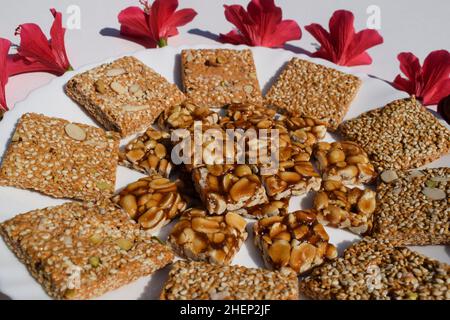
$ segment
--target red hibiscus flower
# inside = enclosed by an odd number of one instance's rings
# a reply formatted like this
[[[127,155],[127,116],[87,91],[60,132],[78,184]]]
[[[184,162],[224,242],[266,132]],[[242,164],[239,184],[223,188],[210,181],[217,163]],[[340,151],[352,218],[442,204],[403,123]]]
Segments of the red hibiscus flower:
[[[17,50],[17,54],[13,55],[10,59],[9,74],[12,75],[28,72],[34,72],[38,71],[49,72],[57,75],[61,75],[70,70],[73,70],[70,64],[66,53],[64,37],[66,29],[62,27],[62,14],[51,8],[51,12],[54,17],[54,21],[50,31],[51,38],[49,41],[39,26],[33,23],[28,23],[20,25],[16,31],[16,35],[20,35],[20,45]]]
[[[302,34],[299,26],[294,20],[282,20],[282,11],[280,7],[275,6],[274,0],[252,0],[247,7],[247,12],[241,5],[224,5],[225,9],[225,18],[237,28],[226,34],[220,34],[220,42],[235,44],[243,44],[251,46],[278,47],[282,47],[288,41],[295,40],[299,40]]]
[[[178,0],[155,0],[151,6],[147,1],[139,1],[144,6],[144,10],[138,7],[129,7],[120,12],[118,18],[121,28],[120,32],[124,36],[131,38],[148,48],[153,48],[157,46],[162,47],[166,46],[168,38],[178,34],[178,27],[183,26],[192,21],[197,14],[193,9],[184,9],[176,11],[178,4]]]
[[[8,110],[8,108],[6,102],[5,91],[5,87],[8,81],[8,71],[7,66],[8,54],[10,47],[10,41],[6,39],[0,38],[0,117],[3,112]]]
[[[399,73],[393,83],[394,87],[417,97],[425,105],[434,105],[439,103],[439,101],[450,94],[450,53],[446,50],[438,50],[430,53],[424,61],[422,67],[418,58],[413,54],[409,52],[404,52],[397,55],[400,62],[400,69],[407,78],[403,78]]]
[[[355,33],[354,24],[354,16],[351,12],[344,10],[335,11],[329,22],[329,32],[324,29],[321,25],[314,23],[304,27],[321,45],[320,49],[313,54],[313,56],[325,59],[339,65],[346,66],[364,65],[371,64],[372,60],[366,50],[372,47],[383,43],[383,39],[379,33],[375,30],[366,29]]]

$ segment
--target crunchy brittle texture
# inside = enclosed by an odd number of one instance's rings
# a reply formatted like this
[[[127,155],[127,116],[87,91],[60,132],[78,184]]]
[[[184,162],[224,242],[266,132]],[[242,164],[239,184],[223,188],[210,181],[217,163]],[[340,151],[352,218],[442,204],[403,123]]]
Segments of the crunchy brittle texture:
[[[446,245],[450,244],[450,168],[429,169],[408,171],[393,171],[391,179],[386,179],[386,175],[381,175],[387,182],[381,180],[377,190],[377,209],[375,213],[374,229],[372,235],[373,237],[387,239],[399,245],[426,245],[441,244]]]
[[[293,58],[286,66],[275,83],[269,90],[265,98],[266,104],[294,113],[315,118],[326,122],[330,130],[336,130],[344,117],[359,89],[361,81],[358,77],[330,68],[301,59]]]
[[[221,216],[212,216],[202,209],[192,208],[185,211],[182,215],[179,221],[172,230],[169,236],[169,242],[174,250],[182,256],[188,259],[207,262],[217,264],[229,264],[236,254],[247,237],[246,226],[246,220],[234,212],[229,212]]]
[[[356,184],[369,183],[375,179],[376,175],[375,168],[370,162],[368,156],[362,148],[355,143],[350,141],[341,141],[332,143],[326,142],[319,142],[314,147],[314,156],[317,161],[320,172],[321,171],[323,180],[331,180],[340,181],[345,184]]]
[[[207,209],[212,214],[222,214],[227,211],[234,211],[268,202],[265,190],[259,177],[252,171],[252,166],[244,164],[240,165],[228,165],[214,164],[194,169],[193,174],[193,179],[195,186]]]
[[[319,265],[328,260],[336,259],[337,253],[335,246],[329,243],[329,237],[323,226],[317,221],[316,212],[312,210],[306,210],[302,211],[297,211],[284,216],[275,216],[261,219],[254,224],[254,241],[256,246],[261,250],[265,264],[269,268],[276,269],[289,268],[293,270],[298,274],[302,274],[314,267]]]
[[[248,268],[241,266],[221,266],[198,262],[178,261],[174,263],[160,297],[164,300],[277,300],[294,300],[298,299],[298,280],[294,272],[276,272],[260,269]]]
[[[83,200],[94,200],[108,197],[114,192],[116,175],[119,139],[118,134],[82,124],[75,124],[65,120],[32,113],[27,113],[21,117],[3,160],[0,170],[0,185],[12,186],[25,189],[32,189],[57,198],[71,198]]]
[[[148,275],[170,263],[174,257],[170,249],[159,243],[149,234],[143,231],[123,212],[110,203],[94,204],[71,202],[59,206],[36,210],[16,216],[12,219],[0,224],[0,232],[8,246],[27,267],[32,275],[51,297],[59,299],[86,299],[98,296],[133,281],[143,276]]]
[[[187,204],[178,191],[176,182],[171,181],[159,175],[151,175],[151,176],[143,178],[126,186],[121,192],[112,198],[113,202],[125,210],[131,218],[137,221],[142,228],[150,232],[158,230],[179,215],[185,209]]]
[[[348,188],[338,181],[329,180],[322,183],[322,189],[314,196],[314,208],[318,213],[317,215],[318,221],[324,225],[340,228],[345,228],[357,234],[365,234],[370,233],[373,223],[373,215],[376,208],[376,193],[369,189],[362,190],[358,188]]]
[[[101,124],[108,130],[117,131],[124,137],[148,128],[164,110],[181,103],[186,98],[176,85],[170,83],[163,77],[134,57],[124,57],[110,63],[105,64],[73,77],[66,85],[66,93],[83,107]]]
[[[262,96],[256,73],[252,52],[248,50],[214,49],[216,50],[203,49],[197,50],[182,50],[181,56],[183,85],[188,99],[196,105],[203,107],[218,108],[225,106],[232,103],[249,103],[262,105]]]
[[[344,137],[357,143],[366,151],[378,172],[387,169],[413,169],[429,163],[448,153],[450,146],[450,131],[446,128],[414,98],[410,98],[394,101],[381,108],[369,111],[343,123],[340,127],[340,131]]]
[[[449,282],[450,268],[447,264],[433,260],[406,248],[397,248],[388,242],[370,238],[366,238],[345,250],[344,256],[313,270],[311,274],[300,282],[300,291],[309,297],[315,299],[364,300],[398,300],[402,299],[413,300],[450,300],[450,286]]]
[[[171,162],[170,147],[170,134],[163,131],[156,130],[150,127],[141,135],[129,142],[124,149],[119,152],[119,164],[123,165],[130,168],[150,175],[157,174],[161,175],[167,178],[169,177],[173,167],[173,163]]]

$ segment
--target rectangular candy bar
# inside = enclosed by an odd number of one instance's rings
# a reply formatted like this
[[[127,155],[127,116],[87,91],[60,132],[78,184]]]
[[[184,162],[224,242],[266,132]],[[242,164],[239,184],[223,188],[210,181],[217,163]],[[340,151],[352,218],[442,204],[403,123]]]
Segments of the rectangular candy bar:
[[[110,63],[105,64],[73,77],[66,85],[66,93],[96,119],[106,129],[118,132],[124,137],[138,132],[149,127],[156,119],[160,113],[172,106],[180,104],[185,98],[183,93],[174,84],[170,83],[163,77],[134,57],[124,57]]]
[[[101,129],[82,124],[77,124],[61,119],[48,117],[28,112],[21,117],[0,168],[0,185],[16,187],[26,189],[32,189],[57,198],[71,198],[83,200],[92,200],[110,197],[114,191],[115,186],[119,139],[118,133],[106,132]]]
[[[357,77],[346,73],[301,59],[293,58],[284,69],[275,83],[269,90],[265,98],[267,104],[289,112],[318,119],[326,122],[330,130],[336,130],[338,126],[344,117],[357,93],[361,84],[361,80]]]
[[[254,225],[254,242],[261,252],[265,263],[268,268],[277,270],[288,267],[300,275],[325,262],[334,259],[337,255],[337,251],[335,246],[329,243],[329,237],[323,226],[317,221],[316,212],[312,210],[305,210],[303,211],[298,211],[282,216],[274,216],[258,220]]]
[[[450,167],[440,168],[408,171],[392,170],[387,170],[381,173],[380,182],[377,188],[377,208],[374,215],[374,228],[372,236],[389,240],[399,245],[450,245],[450,211],[449,207],[450,195]]]
[[[189,100],[196,105],[201,107],[220,108],[232,103],[249,103],[262,105],[262,96],[256,73],[252,52],[248,50],[214,49],[188,49],[181,52],[182,76],[184,89]]]
[[[312,299],[355,300],[450,300],[450,293],[448,281],[450,274],[450,266],[419,254],[406,248],[396,247],[390,243],[372,238],[364,238],[363,240],[353,245],[346,250],[343,257],[314,269],[310,275],[300,281],[300,291]]]
[[[380,172],[386,169],[413,169],[427,164],[446,154],[450,149],[450,131],[441,124],[433,114],[428,111],[414,98],[393,101],[384,107],[366,112],[355,118],[347,121],[341,125],[340,130],[344,138],[355,142],[365,150],[376,170]]]
[[[168,241],[174,250],[183,257],[191,260],[202,261],[223,265],[230,264],[236,254],[240,249],[247,237],[246,226],[246,220],[232,211],[220,216],[210,216],[204,209],[192,208],[185,211],[170,233]]]
[[[70,202],[59,206],[36,210],[16,216],[12,219],[0,224],[0,232],[8,246],[26,266],[31,274],[43,287],[50,296],[57,299],[87,299],[96,297],[150,274],[170,263],[174,259],[173,254],[166,246],[162,245],[149,234],[143,231],[122,211],[115,208],[110,202],[97,205],[77,202]]]
[[[202,262],[176,261],[169,274],[169,278],[164,286],[160,298],[164,300],[276,300],[294,300],[298,299],[298,280],[295,272],[275,272],[262,269],[247,268],[242,266],[224,266],[214,265]]]

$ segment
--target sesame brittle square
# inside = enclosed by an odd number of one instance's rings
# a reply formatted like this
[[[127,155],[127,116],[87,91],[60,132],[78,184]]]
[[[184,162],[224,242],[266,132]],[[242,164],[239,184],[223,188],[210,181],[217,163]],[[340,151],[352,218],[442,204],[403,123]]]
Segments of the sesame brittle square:
[[[297,58],[292,58],[288,63],[273,86],[269,90],[265,98],[266,104],[286,111],[304,116],[308,116],[326,122],[330,130],[336,130],[338,126],[344,117],[358,91],[362,81],[356,76],[344,73],[337,70]]]
[[[262,105],[262,96],[256,73],[252,52],[249,50],[214,49],[188,49],[181,52],[182,73],[182,77],[184,89],[189,100],[200,107],[219,108],[232,103],[250,103],[258,105]]]
[[[114,191],[115,186],[119,139],[118,134],[82,124],[77,124],[61,119],[48,117],[32,113],[28,113],[21,116],[0,168],[0,185],[36,190],[50,196],[58,198],[70,198],[84,200],[93,200],[109,197]]]
[[[390,243],[372,238],[366,238],[345,250],[344,256],[315,269],[304,279],[300,283],[300,292],[313,299],[354,300],[450,300],[450,293],[448,282],[450,274],[450,266],[424,256],[406,248],[396,247]]]
[[[298,300],[298,280],[295,272],[286,272],[270,271],[262,269],[250,268],[235,265],[231,266],[222,266],[210,264],[202,262],[186,261],[178,261],[174,263],[169,275],[169,278],[165,284],[160,297],[163,300],[277,300]]]
[[[427,164],[446,154],[450,149],[450,131],[444,126],[414,98],[395,100],[383,107],[366,112],[355,118],[347,121],[341,125],[340,130],[344,138],[355,142],[365,150],[376,170],[380,172],[385,169],[413,169]]]
[[[377,209],[374,215],[374,228],[372,236],[389,240],[399,245],[450,245],[450,168],[440,168],[408,171],[386,170],[380,176],[380,182],[377,188]]]
[[[70,202],[59,206],[36,210],[22,214],[0,224],[0,233],[9,247],[26,266],[31,274],[43,287],[50,296],[57,299],[87,299],[96,297],[150,274],[172,262],[174,257],[170,249],[162,245],[149,234],[140,229],[124,212],[116,208],[109,202],[94,204]]]
[[[109,63],[105,64],[75,76],[66,85],[66,93],[84,108],[101,124],[108,130],[117,131],[124,137],[131,135],[147,128],[156,120],[160,113],[172,106],[180,104],[185,98],[184,94],[175,85],[170,83],[163,77],[134,57],[124,57]]]

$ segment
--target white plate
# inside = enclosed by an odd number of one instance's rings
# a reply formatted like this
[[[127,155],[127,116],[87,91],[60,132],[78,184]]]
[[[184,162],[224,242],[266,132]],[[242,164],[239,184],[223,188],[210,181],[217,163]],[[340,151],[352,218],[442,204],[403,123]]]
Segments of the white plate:
[[[96,125],[92,119],[64,94],[63,86],[75,74],[115,59],[111,58],[107,61],[83,67],[79,70],[55,79],[47,85],[33,92],[22,102],[17,104],[13,110],[7,113],[0,123],[0,155],[4,154],[8,142],[21,115],[27,112],[34,112],[92,125]],[[5,295],[13,299],[50,299],[43,290],[0,239],[0,296]],[[18,214],[39,208],[61,204],[67,201],[54,199],[35,192],[0,186],[0,222]],[[363,84],[345,119],[352,118],[363,112],[383,105],[395,99],[402,98],[407,95],[392,88],[389,84],[362,74],[356,74],[363,80]],[[311,61],[311,58],[280,49],[252,48],[260,84],[265,91],[286,62],[295,55]],[[132,54],[171,81],[179,84],[179,54],[184,47],[167,47],[162,49],[145,50]],[[151,276],[146,277],[101,297],[103,299],[157,299],[162,286],[167,276],[168,267]],[[262,260],[254,247],[251,234],[232,263],[252,267],[263,267]],[[340,252],[359,237],[345,231],[327,228],[332,242],[337,246]],[[450,249],[442,246],[429,246],[416,249],[428,256],[449,263]],[[134,171],[121,167],[118,170],[116,187],[120,188],[143,176]],[[291,200],[291,209],[309,208],[311,195],[307,197],[296,197]],[[448,166],[450,162],[450,155],[434,162],[430,166]],[[323,60],[314,59],[314,62],[334,67],[345,72],[352,73],[351,69],[339,67]],[[159,233],[164,239],[171,227],[167,226]],[[190,47],[191,48],[218,48],[209,45]],[[326,140],[334,141],[329,134]],[[230,46],[220,46],[222,47],[237,48]]]

